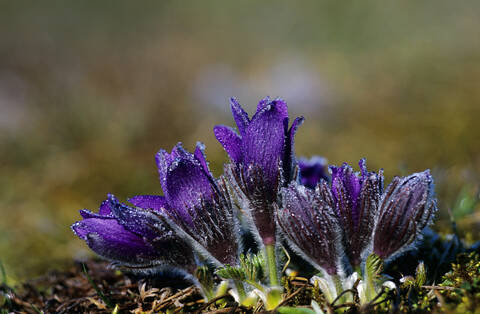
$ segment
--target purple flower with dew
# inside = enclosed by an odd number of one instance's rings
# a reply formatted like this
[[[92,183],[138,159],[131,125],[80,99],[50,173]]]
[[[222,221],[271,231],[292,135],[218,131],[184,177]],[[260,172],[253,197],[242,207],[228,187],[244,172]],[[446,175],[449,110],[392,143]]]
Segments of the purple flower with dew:
[[[184,269],[191,274],[195,272],[197,256],[201,256],[217,265],[229,264],[236,265],[238,261],[239,242],[237,238],[237,225],[234,219],[232,205],[223,178],[215,180],[209,170],[203,151],[203,144],[198,144],[194,154],[186,152],[179,143],[170,154],[162,150],[157,155],[160,179],[165,196],[149,195],[140,195],[128,199],[134,207],[118,202],[111,194],[101,206],[98,214],[85,210],[80,211],[84,220],[75,223],[72,228],[76,235],[87,242],[90,248],[98,254],[121,265],[136,270],[153,270],[158,268],[173,267]]]
[[[341,259],[342,254],[341,231],[341,227],[337,219],[333,206],[332,200],[325,199],[325,195],[324,191],[328,191],[328,187],[325,181],[320,182],[315,191],[293,182],[286,188],[282,189],[283,201],[283,209],[277,208],[277,220],[281,230],[291,246],[296,251],[317,269],[325,272],[329,275],[335,275],[342,272]]]
[[[94,213],[87,210],[80,211],[83,220],[77,222],[72,225],[72,229],[77,236],[85,241],[92,250],[101,256],[131,270],[148,272],[158,270],[175,268],[193,274],[196,268],[194,255],[189,245],[175,234],[167,224],[162,223],[148,210],[141,208],[133,208],[119,202],[113,195],[109,195],[107,200],[102,203],[98,213]]]
[[[233,207],[223,178],[215,179],[210,171],[205,157],[203,144],[198,143],[194,153],[192,154],[184,150],[179,142],[170,153],[160,150],[156,157],[161,185],[165,195],[162,213],[158,216],[168,223],[179,235],[190,243],[199,254],[218,265],[229,264],[235,266],[238,262],[238,253],[239,249],[238,228],[233,212]],[[149,196],[142,196],[130,201],[140,205],[150,201]]]
[[[434,186],[433,179],[428,170],[422,172],[416,173],[406,177],[395,177],[387,188],[382,198],[374,232],[373,241],[373,252],[383,259],[390,259],[408,249],[413,242],[419,237],[421,233],[432,221],[437,210],[434,194]]]
[[[318,156],[313,156],[311,159],[301,158],[298,160],[300,183],[309,188],[314,189],[321,179],[328,181],[330,181],[330,178],[327,172],[327,161],[325,158]]]
[[[362,173],[356,173],[349,165],[345,163],[340,167],[331,166],[330,169],[332,174],[331,191],[336,213],[344,231],[344,239],[347,255],[350,261],[353,266],[359,266],[363,255],[369,247],[375,222],[375,216],[378,209],[378,205],[383,188],[383,171],[381,170],[377,173],[367,171],[365,158],[358,162]]]
[[[231,106],[233,116],[238,128],[239,133],[227,126],[219,125],[214,127],[214,132],[216,137],[230,157],[231,163],[226,166],[226,174],[229,181],[241,202],[242,209],[248,209],[260,237],[265,245],[269,245],[275,243],[275,222],[273,218],[274,209],[273,204],[277,201],[279,189],[291,181],[295,173],[294,138],[297,127],[303,122],[303,118],[296,118],[289,129],[288,109],[286,103],[280,99],[271,100],[267,97],[259,102],[256,112],[251,119],[236,100],[232,97]]]

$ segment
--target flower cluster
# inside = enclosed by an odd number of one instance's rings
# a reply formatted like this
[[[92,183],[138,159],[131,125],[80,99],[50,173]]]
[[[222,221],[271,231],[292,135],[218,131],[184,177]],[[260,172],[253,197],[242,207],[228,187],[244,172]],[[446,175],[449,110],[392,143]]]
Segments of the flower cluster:
[[[359,162],[360,172],[355,172],[348,164],[327,167],[325,159],[318,157],[297,160],[294,151],[294,137],[298,127],[303,121],[302,117],[296,118],[290,126],[287,105],[283,100],[266,98],[259,102],[256,112],[251,119],[235,99],[231,99],[231,107],[237,130],[224,125],[214,126],[214,134],[229,156],[229,161],[222,176],[215,178],[210,171],[204,152],[204,146],[199,143],[193,153],[186,151],[179,142],[170,153],[164,150],[158,152],[156,159],[163,195],[141,195],[129,198],[129,205],[120,202],[110,194],[97,213],[81,210],[82,220],[72,224],[72,230],[94,251],[101,256],[129,269],[155,273],[160,270],[179,270],[193,279],[199,267],[207,265],[226,274],[245,264],[242,254],[250,248],[243,248],[245,229],[253,235],[265,258],[265,264],[271,288],[278,285],[276,249],[285,242],[326,277],[347,276],[360,269],[369,255],[374,254],[383,260],[391,259],[411,247],[420,237],[423,229],[432,221],[436,208],[432,178],[428,170],[405,177],[397,177],[384,189],[382,170],[375,172],[367,171],[365,159]]]

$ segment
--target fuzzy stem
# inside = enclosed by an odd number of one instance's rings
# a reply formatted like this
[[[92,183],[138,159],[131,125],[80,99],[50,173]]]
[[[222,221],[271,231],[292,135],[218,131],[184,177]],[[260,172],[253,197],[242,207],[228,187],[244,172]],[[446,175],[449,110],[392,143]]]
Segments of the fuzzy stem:
[[[367,275],[368,278],[366,278],[366,296],[368,301],[370,301],[374,299],[376,295],[375,286],[375,284],[373,278],[369,278]]]
[[[337,295],[338,296],[342,293],[344,289],[339,275],[335,274],[336,275],[331,275],[331,277],[335,285],[335,287]],[[341,296],[339,300],[339,304],[343,304],[344,302],[345,296]]]
[[[360,265],[358,265],[354,267],[354,273],[355,271],[358,275],[358,276],[363,278],[363,273]]]
[[[203,293],[208,301],[209,301],[215,297],[213,290],[206,286],[201,283],[200,284],[200,289]]]
[[[240,302],[241,303],[246,297],[246,293],[242,282],[238,280],[233,280],[235,286],[239,296]]]
[[[273,288],[273,286],[278,286],[279,284],[277,274],[276,260],[275,251],[275,243],[271,244],[269,244],[265,245],[265,246],[267,265],[269,273],[270,284]]]

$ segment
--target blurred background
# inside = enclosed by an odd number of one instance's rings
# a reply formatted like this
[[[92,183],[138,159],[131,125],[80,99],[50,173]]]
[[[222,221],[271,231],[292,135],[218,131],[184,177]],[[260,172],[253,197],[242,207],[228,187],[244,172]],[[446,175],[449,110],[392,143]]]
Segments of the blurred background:
[[[73,259],[86,258],[92,254],[83,242],[75,238],[69,226],[79,218],[78,209],[96,210],[109,191],[121,199],[138,194],[161,194],[153,155],[161,148],[170,150],[179,140],[191,151],[198,140],[207,145],[206,153],[217,176],[227,158],[211,131],[215,124],[233,125],[228,102],[229,96],[236,96],[252,114],[258,100],[266,96],[281,96],[288,102],[291,116],[305,115],[306,120],[297,133],[296,144],[298,156],[323,155],[332,164],[355,163],[366,156],[370,170],[385,168],[386,183],[395,175],[404,175],[430,168],[435,178],[440,210],[435,229],[444,233],[451,232],[449,218],[454,216],[468,241],[480,238],[480,209],[478,203],[480,166],[480,1],[422,1],[399,2],[355,1],[231,1],[158,1],[152,2],[98,1],[0,1],[0,259],[12,281],[21,280],[64,265]]]

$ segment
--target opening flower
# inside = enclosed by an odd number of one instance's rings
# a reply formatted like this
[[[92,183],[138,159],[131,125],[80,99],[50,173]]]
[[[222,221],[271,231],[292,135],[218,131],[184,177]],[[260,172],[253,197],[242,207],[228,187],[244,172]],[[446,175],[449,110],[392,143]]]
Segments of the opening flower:
[[[288,109],[285,101],[279,99],[271,100],[267,97],[259,102],[256,112],[250,120],[248,115],[234,98],[231,98],[231,108],[239,133],[230,127],[221,125],[215,126],[214,131],[216,137],[230,157],[231,164],[226,166],[227,176],[241,202],[243,209],[247,209],[251,215],[260,237],[265,245],[275,243],[275,225],[273,204],[277,202],[279,189],[289,183],[293,177],[296,164],[294,154],[294,137],[297,127],[303,122],[303,118],[296,118],[289,129]]]
[[[94,213],[87,210],[81,210],[82,220],[73,224],[72,229],[77,236],[86,241],[87,245],[95,252],[101,256],[118,264],[133,270],[146,271],[158,270],[175,267],[193,274],[196,267],[193,253],[188,244],[173,233],[170,227],[165,224],[158,224],[158,220],[147,210],[139,207],[133,208],[119,202],[113,195],[109,195],[107,200],[102,203],[98,213]],[[158,232],[159,228],[163,232]]]

